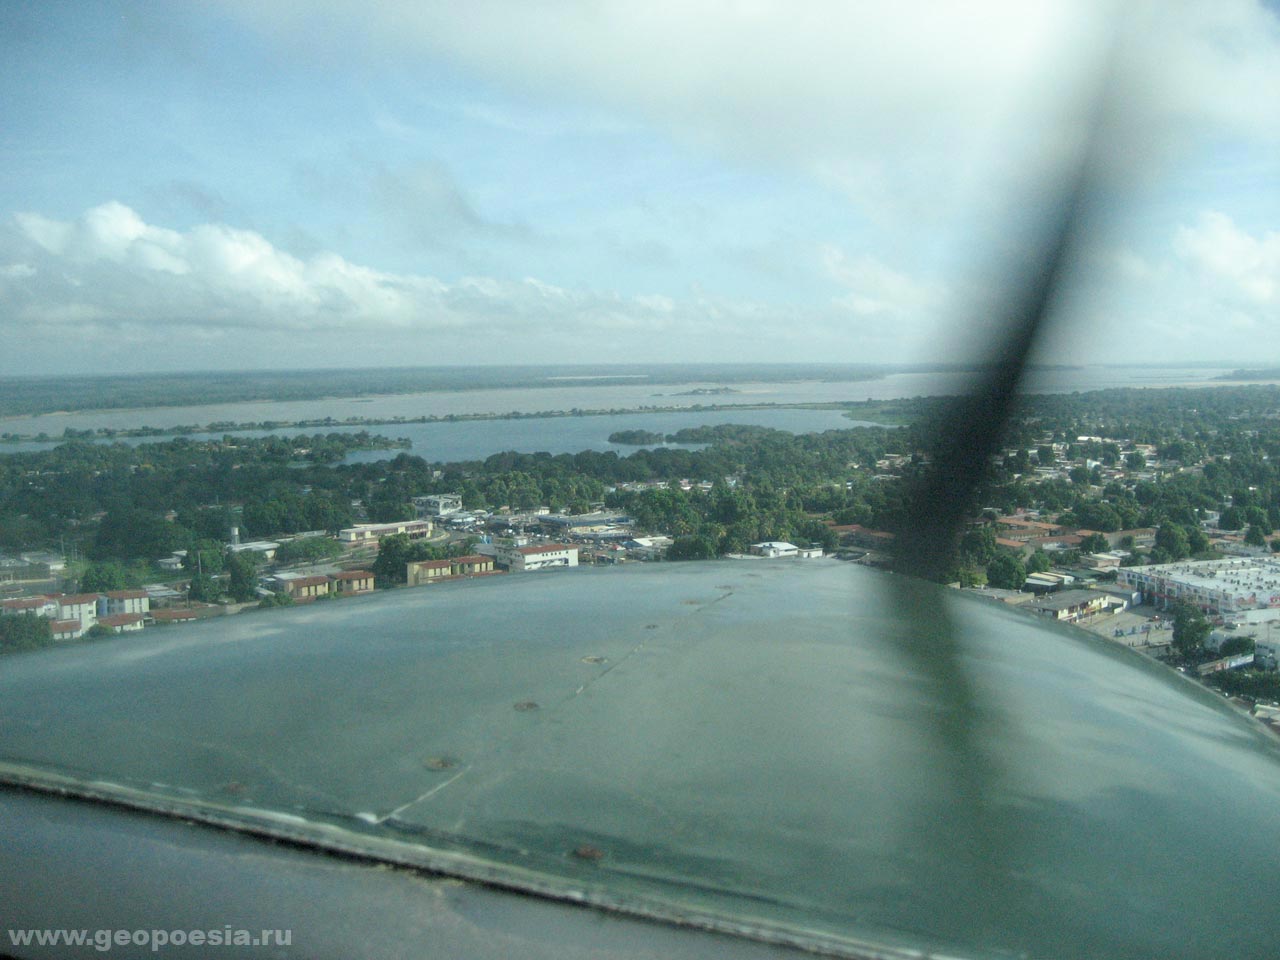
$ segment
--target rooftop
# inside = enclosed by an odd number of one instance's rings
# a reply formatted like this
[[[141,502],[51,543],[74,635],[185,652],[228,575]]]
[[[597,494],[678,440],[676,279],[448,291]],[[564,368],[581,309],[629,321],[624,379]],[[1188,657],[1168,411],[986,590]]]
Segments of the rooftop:
[[[55,602],[45,597],[22,597],[20,598],[13,598],[0,601],[0,608],[12,610],[21,610],[38,609]]]
[[[576,546],[558,543],[552,543],[519,547],[515,548],[518,553],[527,556],[545,553],[569,551],[578,549]]]
[[[1074,608],[1095,600],[1106,598],[1110,596],[1102,591],[1084,590],[1070,590],[1048,595],[1041,599],[1033,601],[1027,605],[1029,608],[1056,611],[1066,610]]]
[[[95,603],[105,595],[94,593],[83,593],[85,594],[61,595],[57,595],[51,598],[61,605],[75,605]]]
[[[97,624],[108,627],[126,626],[143,621],[143,614],[133,613],[123,613],[98,618]]]
[[[1168,564],[1135,566],[1118,570],[1120,577],[1143,575],[1167,579],[1197,589],[1246,598],[1253,594],[1269,599],[1274,593],[1280,603],[1280,558],[1260,556],[1200,561],[1185,561]]]
[[[312,575],[292,578],[286,582],[289,587],[302,587],[315,586],[325,584],[330,581],[330,577],[326,575]]]

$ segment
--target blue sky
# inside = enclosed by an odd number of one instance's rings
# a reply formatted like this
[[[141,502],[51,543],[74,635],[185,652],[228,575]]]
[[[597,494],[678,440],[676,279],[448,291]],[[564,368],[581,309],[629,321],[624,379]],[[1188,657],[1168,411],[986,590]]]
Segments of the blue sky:
[[[1074,162],[1105,49],[1115,51],[1104,155],[1110,187],[1078,253],[1077,278],[1045,348],[1054,361],[1208,360],[1280,364],[1280,29],[1274,9],[1248,0],[1201,3],[777,3],[761,0],[677,2],[267,3],[107,3],[5,4],[0,13],[0,228],[0,373],[550,361],[788,360],[909,361],[957,359],[981,340],[993,293],[1026,253],[1026,232]]]

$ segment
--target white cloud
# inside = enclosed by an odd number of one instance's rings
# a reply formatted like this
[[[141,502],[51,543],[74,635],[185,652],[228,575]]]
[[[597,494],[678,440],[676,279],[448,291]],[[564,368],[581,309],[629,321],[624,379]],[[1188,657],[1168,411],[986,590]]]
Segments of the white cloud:
[[[1256,237],[1237,227],[1230,217],[1218,212],[1209,211],[1202,214],[1194,226],[1183,226],[1178,229],[1173,240],[1173,251],[1227,298],[1258,307],[1275,307],[1280,286],[1280,232],[1268,231]]]
[[[444,57],[520,98],[611,111],[624,122],[642,120],[739,164],[787,166],[835,187],[886,226],[901,217],[933,220],[965,201],[990,206],[989,186],[1026,191],[1072,156],[1110,49],[1115,51],[1107,97],[1117,137],[1108,166],[1151,171],[1211,131],[1270,145],[1280,140],[1280,118],[1268,93],[1280,88],[1280,32],[1275,15],[1256,0],[978,0],[961,4],[921,0],[817,0],[801,4],[780,0],[606,0],[592,4],[478,0],[466,4],[324,0],[303,7],[224,0],[223,5],[288,45],[303,36],[312,47],[327,28],[333,48],[349,49],[348,37],[360,37],[361,49],[409,57]],[[476,117],[510,113],[486,104],[469,104]]]
[[[964,161],[997,125],[1027,142],[1064,119],[1096,59],[1102,2],[983,0],[958,5],[919,0],[806,3],[728,0],[533,4],[487,0],[461,4],[384,3],[371,6],[354,0],[323,0],[306,8],[225,0],[224,5],[288,45],[304,33],[314,46],[318,23],[328,25],[332,42],[355,35],[374,48],[408,57],[444,56],[518,96],[612,113],[627,124],[641,120],[739,163],[787,166],[841,187],[861,203],[877,206],[904,200],[921,212],[951,188]],[[506,118],[510,111],[470,103],[475,116]]]
[[[1270,91],[1280,90],[1280,25],[1274,12],[1255,0],[1148,2],[1119,7],[1127,30],[1117,66],[1117,83],[1126,95],[1121,115],[1136,126],[1133,140],[1150,148],[1149,138],[1192,138],[1212,128],[1252,142],[1274,143],[1280,136],[1280,123]]]
[[[918,324],[937,320],[937,314],[946,297],[946,290],[937,283],[914,279],[869,255],[848,257],[838,247],[828,246],[822,252],[823,264],[829,277],[850,290],[835,301],[860,316],[912,321]]]
[[[1150,281],[1158,276],[1159,272],[1158,268],[1152,265],[1147,259],[1131,249],[1125,248],[1109,251],[1102,259],[1122,278],[1129,281],[1140,282]]]
[[[17,260],[0,271],[0,313],[15,339],[35,325],[58,330],[64,343],[85,335],[137,342],[180,331],[209,343],[221,337],[239,341],[251,329],[256,343],[277,352],[288,342],[297,351],[306,342],[313,356],[328,331],[346,331],[373,344],[389,337],[419,337],[419,352],[437,336],[472,345],[476,355],[509,360],[530,359],[530,349],[549,360],[567,346],[602,345],[610,351],[649,349],[654,345],[724,345],[727,340],[756,345],[763,314],[756,305],[701,298],[682,302],[660,294],[633,296],[561,287],[530,276],[516,281],[475,275],[449,283],[430,276],[392,273],[353,263],[330,251],[302,259],[277,248],[261,234],[220,224],[202,224],[182,232],[147,224],[134,210],[114,202],[91,209],[74,222],[59,222],[31,212],[14,217],[15,229],[0,237],[0,258]],[[330,362],[350,360],[351,339],[331,340]],[[398,360],[426,360],[428,354]]]
[[[36,271],[30,264],[22,263],[13,263],[0,266],[0,280],[22,280],[35,275]]]
[[[65,251],[71,234],[71,225],[53,221],[33,213],[17,213],[14,218],[17,226],[28,237],[46,251],[59,255]]]

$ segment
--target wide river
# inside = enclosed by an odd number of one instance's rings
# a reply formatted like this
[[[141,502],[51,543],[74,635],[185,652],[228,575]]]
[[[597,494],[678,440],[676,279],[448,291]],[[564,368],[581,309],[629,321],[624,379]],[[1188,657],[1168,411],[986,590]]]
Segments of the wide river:
[[[0,420],[0,432],[60,437],[65,429],[172,427],[179,425],[352,418],[385,419],[466,414],[495,414],[582,410],[641,411],[601,415],[379,425],[244,431],[243,436],[361,430],[412,441],[411,453],[435,462],[478,459],[503,451],[566,453],[587,450],[616,450],[623,454],[636,448],[609,444],[607,437],[616,430],[640,429],[671,433],[685,427],[724,423],[757,424],[804,434],[859,425],[835,410],[777,409],[645,412],[641,408],[743,404],[786,404],[895,399],[962,392],[971,381],[971,374],[903,373],[868,381],[844,382],[809,381],[732,384],[733,393],[711,395],[690,393],[719,384],[573,383],[540,388],[494,389],[299,401],[277,401],[49,414]],[[1207,385],[1226,369],[1097,366],[1037,372],[1028,389],[1032,392],[1057,393],[1119,387]],[[59,441],[0,444],[0,454],[51,448]],[[394,456],[397,451],[361,451],[349,460],[368,461]],[[221,437],[221,430],[193,438]],[[126,443],[149,442],[135,437]]]

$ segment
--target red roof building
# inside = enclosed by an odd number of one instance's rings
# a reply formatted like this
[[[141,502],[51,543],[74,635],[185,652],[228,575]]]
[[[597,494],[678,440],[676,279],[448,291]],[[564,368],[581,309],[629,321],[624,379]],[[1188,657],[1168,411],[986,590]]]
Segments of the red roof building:
[[[98,625],[106,628],[116,633],[139,630],[143,628],[144,616],[140,613],[122,613],[102,617],[98,619]]]

